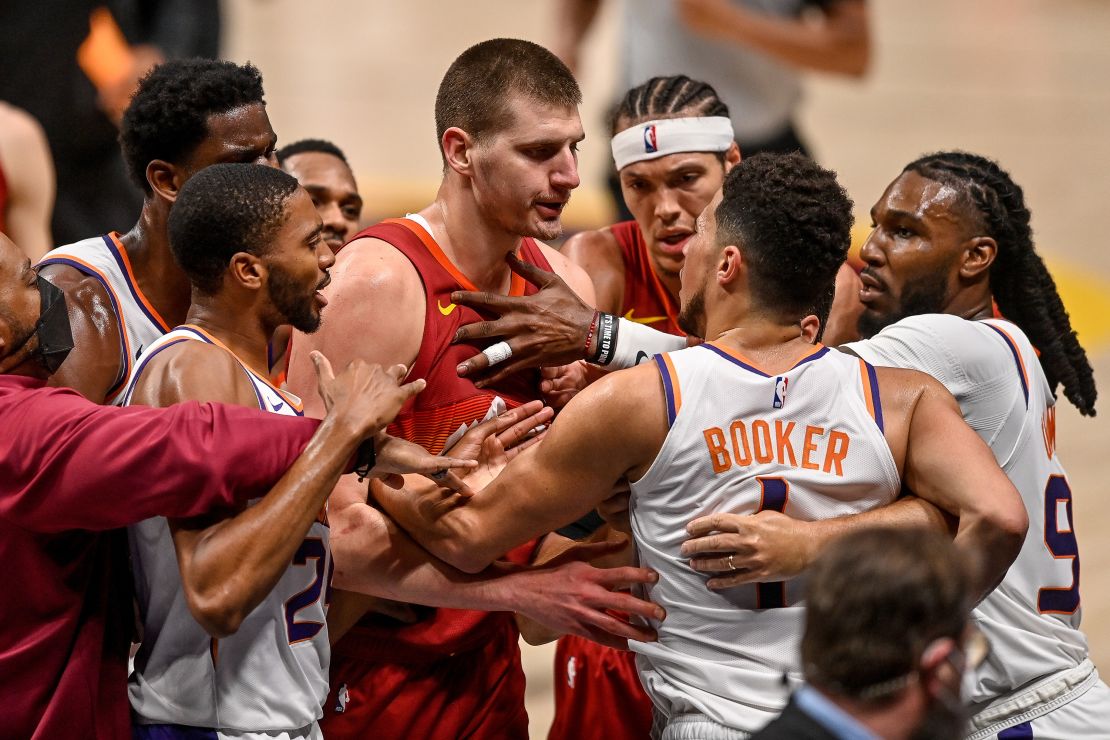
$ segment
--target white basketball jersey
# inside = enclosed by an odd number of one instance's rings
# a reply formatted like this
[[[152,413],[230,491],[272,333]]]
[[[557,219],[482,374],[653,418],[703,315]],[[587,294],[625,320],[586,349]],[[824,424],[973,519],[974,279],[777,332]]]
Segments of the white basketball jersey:
[[[970,321],[951,315],[932,314],[910,317],[886,328],[870,340],[847,345],[854,353],[877,365],[917,369],[933,375],[953,393],[967,422],[990,446],[999,464],[1021,494],[1030,522],[1023,548],[1001,584],[974,610],[975,619],[991,643],[991,653],[978,674],[968,701],[979,705],[1003,696],[1041,677],[1077,666],[1088,654],[1087,640],[1080,630],[1079,559],[1072,515],[1072,493],[1055,448],[1055,401],[1033,346],[1017,326],[1002,320]]]
[[[766,373],[728,348],[710,343],[656,357],[663,378],[671,427],[656,459],[645,475],[631,486],[630,512],[640,565],[657,570],[660,580],[646,589],[649,598],[666,609],[666,620],[651,625],[659,631],[658,643],[633,643],[641,679],[656,708],[668,716],[696,712],[729,727],[749,732],[759,729],[782,711],[790,691],[783,676],[800,681],[799,648],[803,625],[803,578],[711,591],[705,586],[708,576],[692,569],[680,551],[690,519],[718,512],[748,514],[770,508],[807,521],[858,513],[892,501],[901,489],[897,468],[883,433],[882,406],[873,368],[856,358],[819,346],[784,373]]]
[[[249,731],[301,729],[320,719],[327,692],[330,649],[325,623],[332,567],[328,528],[322,512],[271,593],[248,615],[234,635],[218,640],[210,637],[193,618],[185,600],[175,550],[166,518],[151,518],[129,528],[136,593],[145,632],[129,685],[130,702],[139,723],[171,723],[205,728]],[[185,341],[203,341],[223,347],[218,340],[196,327],[184,325],[163,336],[146,350],[125,393],[129,403],[135,386],[151,359],[165,348]],[[300,399],[279,390],[240,362],[257,395],[260,409],[283,415],[301,415]]]
[[[134,276],[127,253],[117,234],[110,234],[90,238],[52,250],[38,263],[39,267],[57,264],[67,265],[98,280],[108,294],[121,331],[120,356],[121,370],[105,400],[108,405],[123,405],[123,395],[135,363],[141,352],[169,331],[169,327],[142,293]]]

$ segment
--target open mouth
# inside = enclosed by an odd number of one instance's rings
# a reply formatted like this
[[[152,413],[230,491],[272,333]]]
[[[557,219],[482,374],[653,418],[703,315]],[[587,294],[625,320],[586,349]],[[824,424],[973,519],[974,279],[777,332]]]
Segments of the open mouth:
[[[548,220],[559,218],[568,201],[536,201],[535,206],[541,217]]]
[[[676,232],[657,237],[657,242],[663,252],[673,255],[680,255],[686,244],[692,236],[692,232],[685,231],[681,232]]]

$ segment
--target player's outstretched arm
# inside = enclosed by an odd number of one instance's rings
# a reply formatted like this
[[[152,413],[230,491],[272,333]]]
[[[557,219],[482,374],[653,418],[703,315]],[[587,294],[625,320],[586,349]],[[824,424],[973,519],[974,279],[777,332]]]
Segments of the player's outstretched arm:
[[[921,497],[960,519],[955,542],[979,561],[979,598],[985,597],[1003,578],[1008,568],[1020,552],[1028,526],[1028,517],[1019,493],[997,463],[990,449],[963,419],[958,404],[944,386],[930,376],[915,371],[878,369],[880,385],[886,373],[912,373],[924,386],[912,410],[906,442],[903,483]]]
[[[558,275],[521,262],[511,255],[507,258],[512,269],[540,288],[538,293],[523,298],[461,291],[452,294],[452,301],[498,315],[497,319],[461,326],[455,337],[455,342],[494,338],[499,338],[508,343],[513,353],[511,359],[490,370],[485,354],[478,354],[459,364],[459,376],[478,378],[484,383],[492,383],[522,369],[534,367],[559,366],[590,357],[585,343],[596,311]],[[621,356],[633,359],[641,349],[649,356],[661,352],[677,350],[686,346],[686,340],[622,319],[616,344]],[[633,360],[624,364],[614,361],[611,365],[614,369],[636,364]],[[589,346],[595,347],[598,340],[595,334]]]
[[[638,479],[653,461],[668,431],[661,381],[655,366],[644,366],[606,377],[584,390],[569,403],[543,441],[514,458],[491,484],[464,503],[457,497],[443,497],[437,492],[417,498],[386,490],[378,499],[391,517],[432,553],[466,572],[479,572],[511,548],[577,519],[606,499],[620,478]]]
[[[319,392],[330,411],[297,461],[259,503],[232,516],[170,520],[170,525],[187,602],[194,617],[212,636],[221,637],[234,633],[245,618],[272,589],[287,567],[361,440],[376,435],[395,415],[403,402],[423,388],[422,382],[401,386],[404,367],[386,369],[355,362],[336,378],[323,356],[315,355],[319,368]],[[248,403],[253,393],[241,369],[227,353],[209,345],[186,343],[167,349],[155,357],[138,383],[133,402],[161,405],[219,395],[215,400],[237,403]]]

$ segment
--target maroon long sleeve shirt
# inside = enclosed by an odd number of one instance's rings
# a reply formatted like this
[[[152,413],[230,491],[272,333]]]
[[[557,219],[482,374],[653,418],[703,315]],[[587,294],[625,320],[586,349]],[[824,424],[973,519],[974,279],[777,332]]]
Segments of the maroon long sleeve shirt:
[[[43,381],[17,376],[0,376],[0,731],[0,738],[67,738],[130,739],[126,673],[132,612],[125,526],[153,516],[188,517],[258,497],[270,489],[299,456],[319,425],[317,421],[215,404],[183,404],[164,409],[98,407],[70,389],[45,388]]]

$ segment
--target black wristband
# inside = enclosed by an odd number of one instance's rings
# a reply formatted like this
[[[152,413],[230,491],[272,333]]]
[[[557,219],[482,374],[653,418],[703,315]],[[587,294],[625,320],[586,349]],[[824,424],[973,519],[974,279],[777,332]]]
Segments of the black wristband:
[[[600,365],[607,365],[613,358],[619,324],[617,315],[602,312],[600,317],[597,335],[597,349],[590,361]]]
[[[353,472],[358,476],[358,481],[362,482],[369,476],[370,472],[374,467],[376,463],[376,452],[375,439],[372,437],[363,441],[356,450]]]

